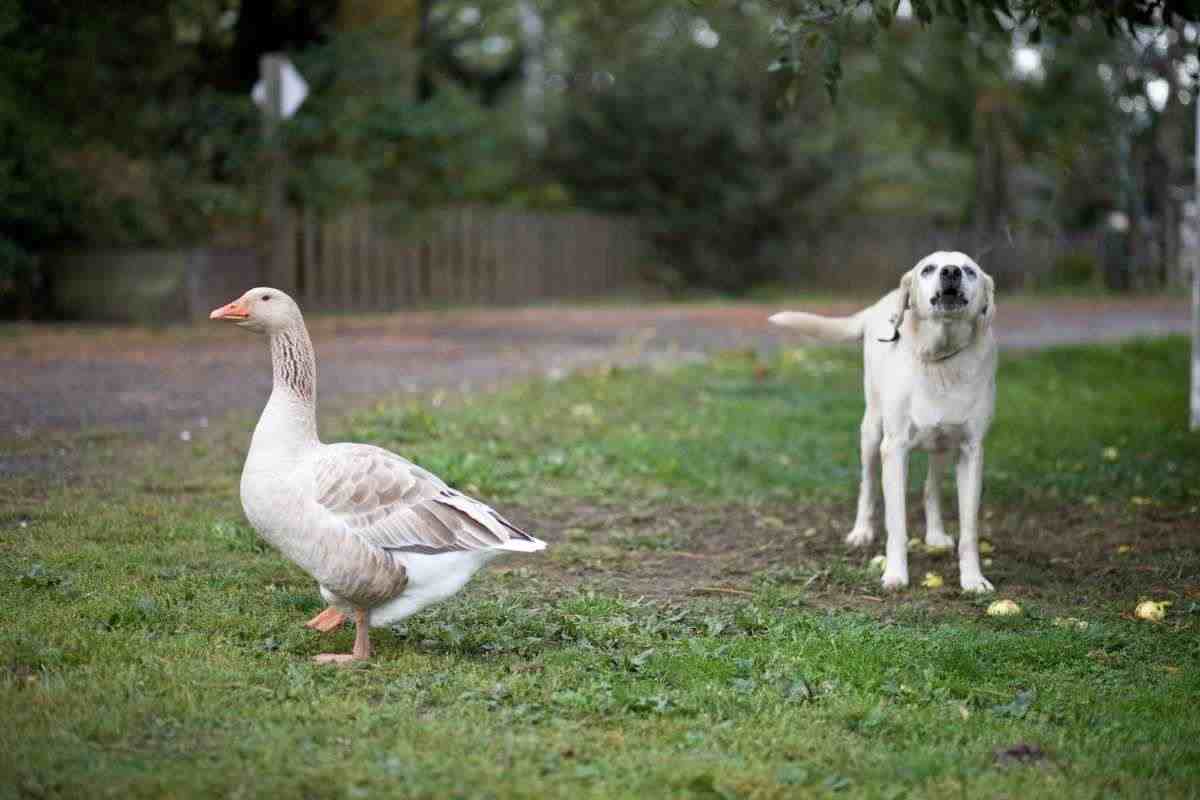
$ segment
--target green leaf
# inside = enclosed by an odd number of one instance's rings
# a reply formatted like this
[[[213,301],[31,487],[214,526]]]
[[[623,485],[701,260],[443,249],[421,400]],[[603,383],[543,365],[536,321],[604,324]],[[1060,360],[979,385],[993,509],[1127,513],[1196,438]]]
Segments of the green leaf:
[[[894,11],[893,0],[877,0],[874,4],[874,19],[879,26],[886,29],[889,28],[894,20]],[[895,6],[899,6],[899,0],[895,0]]]

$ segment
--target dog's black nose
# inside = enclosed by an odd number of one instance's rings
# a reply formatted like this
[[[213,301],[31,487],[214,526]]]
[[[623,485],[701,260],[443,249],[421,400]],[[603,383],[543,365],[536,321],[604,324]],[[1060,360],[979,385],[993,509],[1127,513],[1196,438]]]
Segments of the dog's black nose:
[[[962,269],[958,266],[943,266],[941,272],[941,278],[943,283],[950,284],[956,284],[960,282],[962,278]]]

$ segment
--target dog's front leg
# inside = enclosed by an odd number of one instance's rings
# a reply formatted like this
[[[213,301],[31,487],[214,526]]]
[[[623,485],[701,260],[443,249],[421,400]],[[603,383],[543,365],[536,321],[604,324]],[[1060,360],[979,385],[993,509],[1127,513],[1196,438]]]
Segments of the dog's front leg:
[[[871,543],[875,535],[875,512],[878,494],[880,462],[880,447],[883,437],[882,422],[869,407],[862,422],[860,444],[862,468],[857,512],[854,527],[846,538],[846,543],[851,547],[862,547]]]
[[[899,589],[907,586],[909,582],[907,554],[906,506],[907,466],[911,445],[886,434],[881,448],[882,466],[882,478],[885,507],[885,519],[887,534],[885,571],[882,577],[882,586],[887,589]]]
[[[993,585],[982,575],[978,545],[978,518],[982,485],[983,455],[982,442],[973,441],[964,444],[960,452],[957,467],[957,484],[959,503],[960,531],[959,544],[960,578],[962,590],[971,593],[981,593],[993,591]]]

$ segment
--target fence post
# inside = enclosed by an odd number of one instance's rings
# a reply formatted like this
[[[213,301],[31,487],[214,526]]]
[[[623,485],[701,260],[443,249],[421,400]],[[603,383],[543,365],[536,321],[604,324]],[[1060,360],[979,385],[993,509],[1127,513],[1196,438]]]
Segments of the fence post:
[[[276,285],[291,283],[280,279],[287,276],[286,217],[286,189],[287,155],[279,140],[279,127],[283,117],[283,71],[286,59],[280,54],[267,54],[260,58],[260,76],[262,80],[266,99],[263,111],[263,136],[267,152],[267,163],[265,209],[267,254],[266,261],[268,282]]]
[[[1192,352],[1191,375],[1190,417],[1190,427],[1192,431],[1200,430],[1200,235],[1196,235],[1200,230],[1200,102],[1195,102],[1196,108],[1195,157],[1195,183],[1196,189],[1192,220],[1193,228],[1192,280]]]

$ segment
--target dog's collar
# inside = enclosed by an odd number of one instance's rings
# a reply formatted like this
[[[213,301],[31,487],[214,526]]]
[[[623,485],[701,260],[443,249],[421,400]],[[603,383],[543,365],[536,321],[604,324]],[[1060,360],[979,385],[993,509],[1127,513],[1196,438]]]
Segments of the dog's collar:
[[[960,353],[971,345],[972,340],[968,338],[968,341],[956,349],[948,353],[934,357],[928,357],[921,355],[918,351],[918,358],[922,361],[929,363],[936,363],[945,361]],[[877,337],[879,342],[884,343],[893,343],[897,342],[901,339],[900,328],[897,326],[893,328],[893,335],[888,338]]]
[[[956,349],[944,355],[940,355],[935,357],[921,357],[921,360],[930,363],[937,363],[945,361],[962,352],[970,345],[969,340],[967,343]]]
[[[929,363],[937,363],[947,360],[960,353],[968,347],[970,342],[944,355],[940,355],[936,357],[928,357],[918,356],[920,360]],[[900,335],[898,330],[892,337],[887,339],[883,338],[877,340],[883,343],[893,343],[900,340]]]

